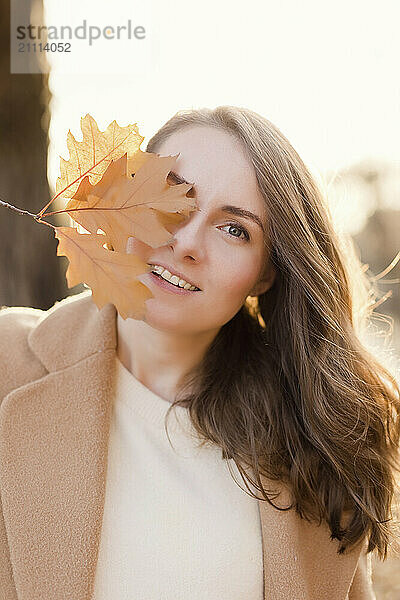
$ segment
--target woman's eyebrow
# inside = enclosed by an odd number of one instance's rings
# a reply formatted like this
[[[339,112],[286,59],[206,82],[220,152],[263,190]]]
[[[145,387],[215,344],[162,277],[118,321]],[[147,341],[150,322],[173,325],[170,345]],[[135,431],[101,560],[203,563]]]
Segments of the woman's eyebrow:
[[[257,224],[262,230],[265,234],[265,230],[262,222],[259,216],[245,209],[236,206],[230,205],[225,205],[220,208],[221,211],[251,220]]]
[[[231,205],[225,205],[220,208],[220,211],[251,220],[257,224],[265,234],[265,230],[262,221],[259,216],[243,208]],[[185,180],[185,179],[173,171],[169,171],[168,177],[172,177],[176,183],[185,183],[193,186],[194,189],[194,184]]]

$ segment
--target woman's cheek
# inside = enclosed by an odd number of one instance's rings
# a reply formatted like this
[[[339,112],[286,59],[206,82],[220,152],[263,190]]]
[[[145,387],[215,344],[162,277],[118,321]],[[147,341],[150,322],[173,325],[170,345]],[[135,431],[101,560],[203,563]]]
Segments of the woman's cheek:
[[[220,287],[224,290],[226,295],[237,300],[247,296],[249,290],[253,287],[255,283],[256,273],[249,272],[243,268],[241,269],[235,269],[234,275],[233,273],[228,277],[224,277],[224,280]]]

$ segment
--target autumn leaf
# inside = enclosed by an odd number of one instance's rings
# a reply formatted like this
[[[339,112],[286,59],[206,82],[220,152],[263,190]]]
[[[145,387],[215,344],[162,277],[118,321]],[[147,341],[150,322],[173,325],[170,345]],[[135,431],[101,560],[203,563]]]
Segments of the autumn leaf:
[[[127,153],[129,159],[136,154],[144,138],[140,135],[136,123],[123,127],[119,126],[115,120],[110,124],[104,132],[100,131],[94,118],[87,113],[81,120],[80,124],[83,137],[83,141],[77,141],[69,129],[67,136],[67,145],[69,152],[69,159],[60,158],[60,175],[56,183],[56,194],[68,198],[73,197],[79,185],[79,180],[89,171],[90,183],[95,184],[100,180],[110,163]],[[146,153],[140,151],[136,157],[136,165],[132,162],[133,167],[139,168],[146,159]]]
[[[137,276],[151,270],[144,261],[135,255],[107,250],[102,246],[105,236],[101,234],[80,234],[74,227],[57,227],[56,237],[59,241],[56,254],[68,256],[69,264],[66,274],[68,287],[72,287],[84,281],[92,290],[92,298],[99,309],[110,302],[116,306],[120,315],[125,319],[129,316],[136,319],[142,319],[144,315],[144,301],[153,296],[150,290],[142,283],[136,279]]]
[[[139,276],[150,271],[146,258],[126,253],[128,238],[133,237],[142,241],[148,248],[148,252],[171,241],[175,227],[188,217],[190,212],[197,209],[197,202],[185,194],[192,188],[191,184],[169,185],[167,178],[179,155],[162,157],[157,154],[144,152],[137,147],[135,152],[125,150],[122,154],[114,148],[114,142],[123,138],[117,133],[111,144],[115,151],[114,158],[106,161],[106,169],[90,171],[90,165],[108,150],[95,122],[91,115],[86,115],[82,129],[84,138],[81,143],[83,149],[91,148],[87,155],[77,150],[75,166],[71,165],[67,179],[64,172],[64,183],[74,177],[74,170],[79,163],[79,173],[86,167],[90,172],[80,178],[79,183],[59,192],[60,196],[71,197],[64,211],[57,212],[66,212],[78,226],[70,227],[54,227],[56,237],[59,241],[56,254],[68,257],[69,263],[66,275],[69,288],[84,282],[92,289],[92,298],[99,309],[108,302],[113,303],[122,318],[143,319],[145,312],[145,301],[153,296],[148,287],[138,280]],[[82,168],[84,155],[88,160]],[[85,233],[78,233],[79,225]],[[131,132],[132,125],[124,129]],[[96,145],[98,140],[100,144],[100,150]],[[70,189],[76,189],[71,196]],[[110,132],[111,124],[105,132]]]
[[[176,157],[172,156],[163,157],[153,154],[143,163],[133,178],[126,175],[127,154],[111,163],[100,181],[95,185],[91,185],[87,176],[82,180],[76,193],[66,206],[67,213],[86,230],[96,234],[99,228],[103,230],[114,250],[121,252],[125,251],[128,238],[132,236],[154,248],[165,244],[171,240],[171,228],[182,222],[197,205],[194,199],[188,198],[186,194],[192,186],[189,184],[169,185],[166,180],[169,172],[174,168]]]

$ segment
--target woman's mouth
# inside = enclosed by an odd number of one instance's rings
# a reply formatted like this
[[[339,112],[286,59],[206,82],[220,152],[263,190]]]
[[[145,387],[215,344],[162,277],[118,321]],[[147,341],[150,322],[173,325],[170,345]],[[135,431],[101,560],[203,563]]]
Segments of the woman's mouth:
[[[169,282],[165,279],[159,275],[153,272],[148,273],[148,274],[153,282],[162,289],[175,294],[186,295],[196,293],[202,290],[196,289],[198,290],[191,290],[180,287]]]

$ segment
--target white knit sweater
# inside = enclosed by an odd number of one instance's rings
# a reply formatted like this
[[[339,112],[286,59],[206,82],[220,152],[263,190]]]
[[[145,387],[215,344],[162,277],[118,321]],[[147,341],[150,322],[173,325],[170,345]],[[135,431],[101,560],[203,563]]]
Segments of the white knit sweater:
[[[262,543],[258,502],[239,487],[229,472],[228,463],[241,487],[246,488],[233,460],[222,460],[221,449],[210,444],[201,449],[185,408],[179,407],[171,411],[167,429],[174,448],[170,445],[164,429],[164,418],[170,403],[147,388],[126,369],[117,357],[117,375],[109,444],[105,506],[93,600],[263,600],[263,572]]]

